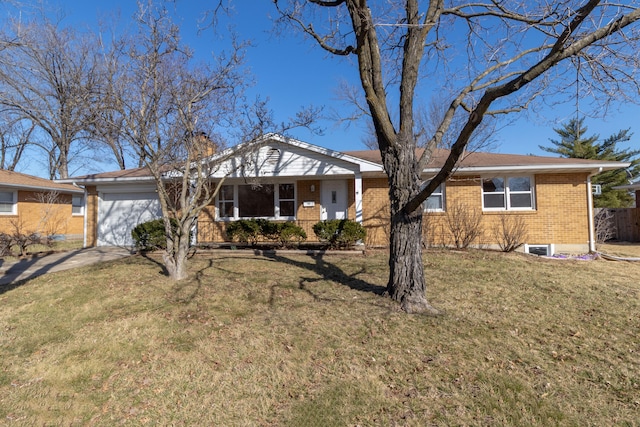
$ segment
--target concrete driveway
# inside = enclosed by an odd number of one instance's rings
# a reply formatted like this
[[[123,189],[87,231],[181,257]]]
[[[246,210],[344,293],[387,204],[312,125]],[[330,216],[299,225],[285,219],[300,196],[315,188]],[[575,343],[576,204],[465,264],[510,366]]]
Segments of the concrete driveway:
[[[33,278],[51,272],[61,271],[92,264],[99,262],[108,261],[122,258],[133,255],[128,249],[119,247],[96,247],[32,257],[25,258],[14,261],[7,261],[0,258],[0,285],[9,285],[15,282]]]

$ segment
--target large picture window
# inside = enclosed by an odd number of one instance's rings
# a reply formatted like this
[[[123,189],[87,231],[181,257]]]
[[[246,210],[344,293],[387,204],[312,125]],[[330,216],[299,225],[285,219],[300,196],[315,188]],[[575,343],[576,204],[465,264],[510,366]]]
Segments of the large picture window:
[[[10,215],[12,214],[16,214],[17,209],[16,208],[16,193],[13,191],[0,191],[0,214]]]
[[[296,207],[295,196],[295,185],[291,183],[282,183],[280,184],[271,184],[249,185],[245,184],[231,185],[223,185],[218,194],[218,217],[224,219],[257,218],[294,219]]]
[[[483,205],[483,209],[488,210],[529,210],[534,208],[533,179],[528,176],[517,176],[515,177],[498,177],[486,178],[482,180]]]
[[[238,203],[239,217],[243,218],[256,217],[275,217],[274,192],[274,185],[270,184],[265,184],[260,186],[248,185],[238,185]]]

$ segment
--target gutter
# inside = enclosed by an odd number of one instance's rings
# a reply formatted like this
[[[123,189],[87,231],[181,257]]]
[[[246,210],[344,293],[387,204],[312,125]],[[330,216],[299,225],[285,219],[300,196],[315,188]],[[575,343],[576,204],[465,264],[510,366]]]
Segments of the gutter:
[[[600,167],[597,172],[590,173],[587,177],[587,188],[588,210],[588,236],[589,253],[596,253],[596,244],[594,220],[593,209],[593,199],[591,179],[594,176],[602,172],[604,168]]]

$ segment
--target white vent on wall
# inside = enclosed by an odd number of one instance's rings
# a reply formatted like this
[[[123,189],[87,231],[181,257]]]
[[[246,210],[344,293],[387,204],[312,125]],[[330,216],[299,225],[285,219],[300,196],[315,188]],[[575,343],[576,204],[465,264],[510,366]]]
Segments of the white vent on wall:
[[[592,184],[592,194],[595,195],[601,195],[602,193],[601,185],[599,184]]]
[[[265,163],[267,165],[275,167],[278,163],[280,159],[280,150],[276,148],[270,148],[266,154]]]

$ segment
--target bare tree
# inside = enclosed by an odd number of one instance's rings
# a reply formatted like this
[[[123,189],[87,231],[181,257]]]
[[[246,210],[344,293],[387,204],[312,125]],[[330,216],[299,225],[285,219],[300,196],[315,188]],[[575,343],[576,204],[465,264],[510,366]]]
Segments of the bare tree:
[[[500,1],[459,2],[439,0],[370,1],[364,0],[279,0],[274,2],[283,23],[295,26],[325,50],[336,56],[356,56],[360,80],[388,179],[391,221],[388,293],[407,312],[437,312],[425,298],[426,285],[420,243],[422,221],[421,204],[454,170],[460,157],[485,116],[505,114],[522,110],[543,94],[559,95],[567,87],[573,58],[580,58],[586,66],[581,67],[584,92],[605,102],[613,97],[631,99],[638,91],[636,75],[639,56],[637,22],[640,17],[640,9],[627,2],[565,0],[556,2]],[[416,156],[416,121],[414,107],[417,94],[434,86],[447,86],[450,93],[442,119],[429,138],[421,159]],[[422,189],[420,177],[435,148],[441,145],[459,115],[464,115],[463,124],[455,133],[449,156],[438,174]]]
[[[242,58],[240,49],[235,50],[230,57],[219,56],[217,66],[213,68],[206,64],[193,64],[189,49],[180,43],[178,28],[171,21],[165,8],[156,8],[151,2],[141,3],[135,17],[138,33],[120,42],[117,70],[111,76],[108,93],[104,94],[108,112],[101,118],[108,127],[107,132],[127,142],[139,159],[141,165],[147,167],[155,180],[165,226],[167,245],[163,258],[169,275],[176,281],[187,277],[187,260],[190,232],[199,212],[211,202],[219,185],[210,184],[209,164],[203,160],[223,145],[216,132],[234,115],[237,95],[244,85],[240,68]],[[177,227],[171,225],[172,220],[177,222]]]
[[[4,40],[13,40],[0,51],[0,102],[4,110],[33,123],[46,137],[45,145],[47,149],[52,176],[67,178],[72,147],[87,136],[86,132],[97,90],[101,80],[99,69],[100,64],[94,37],[90,34],[81,34],[71,28],[64,28],[46,19],[12,22],[9,32],[0,36]]]
[[[35,127],[31,121],[17,119],[6,113],[0,119],[0,169],[14,171],[26,148]]]
[[[140,3],[135,19],[138,26],[138,33],[120,43],[119,64],[108,85],[110,90],[103,102],[110,108],[101,118],[109,133],[126,142],[154,178],[162,212],[167,243],[163,259],[169,275],[175,280],[186,279],[191,230],[200,212],[213,201],[226,176],[242,167],[249,169],[252,156],[261,145],[257,141],[271,123],[271,115],[264,102],[258,101],[249,107],[242,104],[241,95],[249,81],[243,67],[243,44],[233,42],[229,53],[217,55],[214,66],[204,63],[194,64],[189,49],[180,43],[179,32],[165,9],[155,7],[152,2]],[[312,110],[305,110],[296,117],[297,124],[307,123],[313,116]],[[237,139],[244,142],[233,149],[224,150],[228,141]],[[234,165],[228,162],[234,155],[242,158]]]

